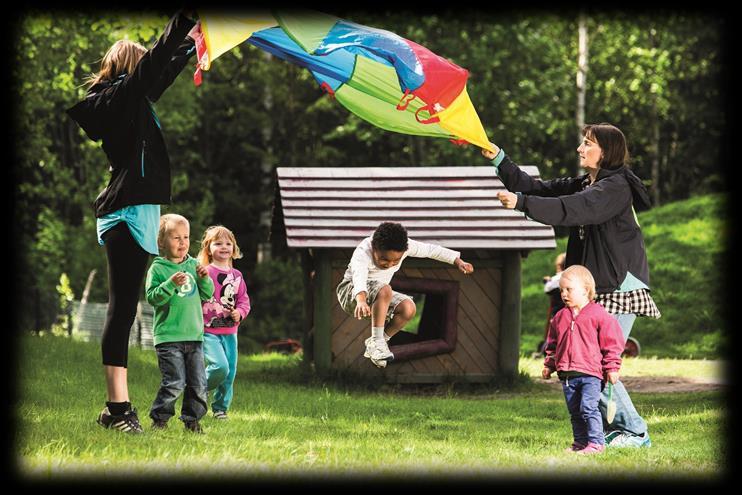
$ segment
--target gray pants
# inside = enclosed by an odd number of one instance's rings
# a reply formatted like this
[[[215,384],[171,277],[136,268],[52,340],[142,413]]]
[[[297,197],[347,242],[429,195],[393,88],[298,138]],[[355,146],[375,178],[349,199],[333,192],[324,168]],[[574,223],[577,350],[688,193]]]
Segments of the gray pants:
[[[352,295],[353,291],[353,285],[351,279],[344,278],[338,286],[336,290],[337,295],[340,305],[345,312],[350,315],[354,315],[354,313],[357,303],[355,299]],[[410,296],[392,290],[392,298],[386,313],[385,323],[390,321],[393,317],[394,311],[399,304],[405,300],[413,300]],[[388,284],[372,280],[368,280],[366,289],[367,295],[367,302],[371,307],[376,299],[380,290]],[[368,316],[363,319],[372,319]]]
[[[603,420],[605,432],[616,430],[635,435],[643,435],[648,429],[646,423],[636,410],[623,384],[619,380],[613,386],[613,398],[616,404],[616,412],[614,420],[610,425],[605,420],[607,413],[607,406],[608,402],[607,387],[604,388],[600,398],[599,407]],[[637,316],[634,314],[611,314],[618,322],[621,328],[625,342],[627,341],[632,328]]]

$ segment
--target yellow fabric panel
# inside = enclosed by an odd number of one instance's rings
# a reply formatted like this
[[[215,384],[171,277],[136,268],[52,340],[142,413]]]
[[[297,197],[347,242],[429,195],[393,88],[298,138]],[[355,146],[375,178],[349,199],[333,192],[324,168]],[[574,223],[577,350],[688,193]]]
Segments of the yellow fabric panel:
[[[440,119],[439,126],[456,136],[480,147],[494,152],[494,148],[492,147],[475,109],[469,97],[465,86],[461,93],[449,107],[435,114]]]
[[[248,39],[254,32],[276,26],[278,22],[268,10],[263,11],[257,10],[249,12],[226,12],[198,11],[198,15],[201,22],[201,27],[208,53],[208,57],[201,69],[208,70],[213,60]]]

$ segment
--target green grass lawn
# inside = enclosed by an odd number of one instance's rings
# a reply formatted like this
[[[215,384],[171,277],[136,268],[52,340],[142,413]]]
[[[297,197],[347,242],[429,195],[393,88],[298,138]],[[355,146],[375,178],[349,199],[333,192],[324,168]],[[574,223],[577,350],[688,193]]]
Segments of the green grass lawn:
[[[111,479],[121,477],[250,479],[336,478],[349,476],[402,477],[407,480],[455,476],[477,479],[534,477],[549,478],[615,477],[624,480],[665,480],[712,481],[721,479],[725,470],[726,446],[723,440],[727,407],[722,393],[633,394],[634,403],[649,425],[654,447],[640,450],[610,450],[599,456],[584,458],[562,453],[571,441],[570,423],[561,392],[529,380],[527,369],[511,388],[484,387],[460,389],[451,386],[432,388],[357,385],[335,379],[324,383],[305,374],[299,358],[276,355],[241,355],[230,421],[222,422],[204,418],[205,435],[188,434],[176,418],[165,431],[151,431],[148,411],[160,381],[154,352],[130,349],[129,382],[131,397],[145,428],[144,435],[132,436],[102,429],[93,422],[106,400],[98,344],[73,341],[65,337],[26,335],[19,340],[19,398],[15,408],[17,431],[14,440],[18,474],[28,480]]]

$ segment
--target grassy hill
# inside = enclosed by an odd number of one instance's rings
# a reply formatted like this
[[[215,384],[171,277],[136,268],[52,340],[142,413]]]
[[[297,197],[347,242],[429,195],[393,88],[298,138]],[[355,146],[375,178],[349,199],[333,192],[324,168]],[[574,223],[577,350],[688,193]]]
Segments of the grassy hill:
[[[728,209],[728,197],[720,193],[700,196],[664,205],[637,215],[644,235],[649,262],[651,294],[662,314],[661,319],[638,318],[630,335],[640,341],[643,356],[686,358],[720,358],[727,347],[728,300],[724,286],[728,270],[727,261],[731,218]],[[566,238],[559,238],[556,251],[532,251],[523,264],[521,353],[531,354],[543,337],[549,298],[543,293],[542,276],[553,274],[554,257],[566,249]]]

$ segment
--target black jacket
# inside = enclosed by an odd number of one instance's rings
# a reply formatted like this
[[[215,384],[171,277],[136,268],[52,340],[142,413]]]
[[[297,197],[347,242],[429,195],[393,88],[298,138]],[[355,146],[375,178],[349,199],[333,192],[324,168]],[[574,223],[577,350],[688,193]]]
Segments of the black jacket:
[[[522,192],[515,207],[534,220],[549,225],[570,227],[565,263],[565,268],[579,263],[590,270],[596,282],[596,292],[601,293],[613,292],[620,287],[628,272],[649,286],[649,271],[643,237],[633,211],[643,211],[650,207],[649,195],[641,181],[627,166],[612,170],[600,169],[594,184],[588,187],[589,179],[587,174],[573,178],[564,178],[545,181],[532,178],[505,156],[499,167],[498,175],[507,189],[513,192]],[[580,226],[584,231],[584,240],[579,238]]]
[[[66,111],[80,126],[91,140],[102,140],[102,147],[107,156],[112,174],[109,183],[92,204],[97,218],[128,205],[147,204],[169,204],[171,200],[171,179],[169,158],[161,130],[152,105],[172,83],[195,51],[194,41],[186,36],[195,23],[180,12],[170,19],[163,33],[151,49],[144,54],[131,74],[124,74],[115,80],[97,84],[90,89],[85,99]]]

